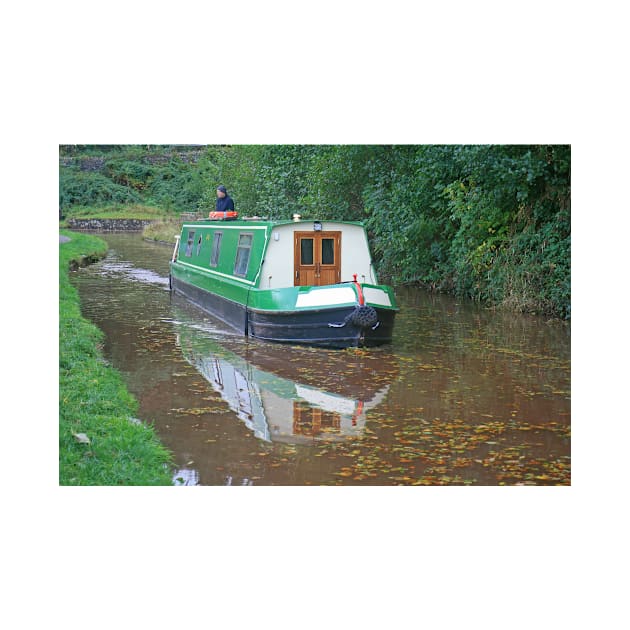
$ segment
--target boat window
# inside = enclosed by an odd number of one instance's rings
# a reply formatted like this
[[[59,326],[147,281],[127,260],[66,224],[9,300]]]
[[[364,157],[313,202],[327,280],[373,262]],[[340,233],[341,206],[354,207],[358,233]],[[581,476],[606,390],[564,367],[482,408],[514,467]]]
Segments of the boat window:
[[[322,264],[328,264],[332,265],[335,264],[334,255],[334,247],[335,239],[331,238],[322,238],[322,253],[321,260]]]
[[[253,234],[249,233],[244,233],[239,235],[239,239],[235,262],[234,275],[245,277],[247,273],[248,264],[249,262],[253,238]]]
[[[195,231],[189,231],[188,234],[187,244],[186,247],[185,256],[189,257],[192,255],[192,251],[194,240]]]
[[[302,238],[300,242],[300,256],[302,265],[309,265],[313,264],[313,242],[314,242],[312,238]]]
[[[210,266],[215,267],[218,265],[221,244],[222,238],[222,232],[215,232],[213,236],[213,240],[211,256],[210,261]]]
[[[197,245],[196,254],[198,257],[201,248],[202,242],[202,238],[201,234],[198,238]]]

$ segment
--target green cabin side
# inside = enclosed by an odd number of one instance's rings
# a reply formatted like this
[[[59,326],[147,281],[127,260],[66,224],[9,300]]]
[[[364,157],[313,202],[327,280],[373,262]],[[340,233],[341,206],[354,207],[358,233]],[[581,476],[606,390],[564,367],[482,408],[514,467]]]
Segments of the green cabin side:
[[[183,224],[180,240],[177,261],[189,267],[211,273],[223,278],[233,279],[249,286],[256,286],[259,272],[272,225],[267,223],[241,222],[222,222],[209,225],[199,223]]]
[[[272,226],[270,222],[231,222],[191,223],[183,225],[176,258],[171,267],[171,273],[180,280],[239,303],[246,304],[249,290],[257,285],[261,266]]]

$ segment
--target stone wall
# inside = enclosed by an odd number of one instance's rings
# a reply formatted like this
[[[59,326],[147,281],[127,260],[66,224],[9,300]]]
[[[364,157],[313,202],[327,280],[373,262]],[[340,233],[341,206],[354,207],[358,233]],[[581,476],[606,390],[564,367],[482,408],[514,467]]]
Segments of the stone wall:
[[[141,231],[147,225],[153,222],[152,220],[128,219],[68,219],[67,223],[68,229],[79,230],[104,231]]]
[[[60,166],[78,166],[81,171],[99,172],[99,171],[103,170],[105,164],[106,158],[101,157],[83,156],[78,158],[72,157],[60,157]]]

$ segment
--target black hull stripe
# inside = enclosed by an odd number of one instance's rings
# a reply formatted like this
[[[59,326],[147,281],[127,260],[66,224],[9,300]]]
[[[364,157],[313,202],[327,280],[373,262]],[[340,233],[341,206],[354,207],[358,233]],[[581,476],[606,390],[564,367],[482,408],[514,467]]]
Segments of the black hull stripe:
[[[381,324],[374,330],[362,330],[350,324],[342,327],[330,327],[328,323],[340,323],[353,311],[354,307],[331,308],[326,310],[289,312],[259,311],[249,310],[243,305],[213,293],[208,292],[173,277],[170,283],[174,292],[183,296],[199,307],[243,334],[261,340],[280,343],[313,345],[337,348],[364,346],[375,346],[391,343],[395,311],[391,309],[376,309]]]

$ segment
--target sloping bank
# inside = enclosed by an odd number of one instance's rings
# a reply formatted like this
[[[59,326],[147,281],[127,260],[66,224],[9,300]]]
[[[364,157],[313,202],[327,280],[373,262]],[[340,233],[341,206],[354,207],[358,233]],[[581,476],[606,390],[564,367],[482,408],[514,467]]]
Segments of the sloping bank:
[[[100,349],[103,334],[97,327],[81,316],[78,292],[70,283],[68,271],[71,266],[86,264],[103,256],[107,248],[103,240],[89,235],[79,234],[63,230],[61,234],[71,238],[70,242],[60,243],[59,270],[59,419],[59,485],[171,485],[171,454],[159,441],[154,430],[150,427],[133,420],[137,411],[137,402],[127,389],[119,372],[106,364]]]

